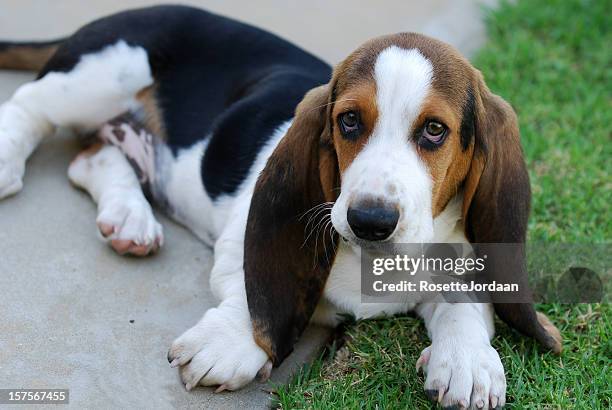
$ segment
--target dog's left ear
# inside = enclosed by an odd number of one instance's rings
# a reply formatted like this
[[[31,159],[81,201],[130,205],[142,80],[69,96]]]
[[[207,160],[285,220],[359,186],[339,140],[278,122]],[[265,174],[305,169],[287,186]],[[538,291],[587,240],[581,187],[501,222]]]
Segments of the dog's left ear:
[[[476,87],[475,138],[472,162],[464,186],[463,219],[465,223],[466,235],[470,242],[477,244],[516,244],[501,250],[493,246],[484,246],[487,250],[486,274],[489,282],[518,284],[521,292],[529,292],[526,266],[525,243],[531,196],[529,178],[520,141],[518,122],[512,107],[500,97],[490,92],[479,72]],[[508,324],[523,333],[534,338],[547,348],[557,353],[562,351],[562,343],[559,331],[542,313],[536,312],[532,303],[494,303],[495,310],[499,317]]]
[[[336,233],[330,235],[329,207],[324,203],[334,201],[339,183],[337,160],[327,122],[330,99],[329,87],[325,85],[311,90],[297,107],[292,125],[269,159],[256,184],[251,202],[246,231],[244,263],[246,292],[256,343],[266,351],[276,366],[293,350],[295,343],[307,325],[321,296],[335,256]]]

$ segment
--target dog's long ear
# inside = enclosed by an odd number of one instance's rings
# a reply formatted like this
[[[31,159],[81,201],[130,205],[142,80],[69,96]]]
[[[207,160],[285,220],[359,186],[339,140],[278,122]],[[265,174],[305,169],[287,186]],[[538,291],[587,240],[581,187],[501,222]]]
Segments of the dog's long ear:
[[[528,174],[523,156],[520,140],[517,118],[511,106],[501,98],[491,93],[479,73],[475,127],[475,143],[473,157],[464,188],[463,218],[467,237],[472,243],[493,244],[509,243],[514,245],[500,249],[493,246],[484,246],[487,250],[487,279],[499,283],[517,283],[522,292],[528,292],[525,248],[525,244],[531,194]],[[508,324],[523,333],[534,338],[547,348],[557,353],[561,352],[562,346],[560,333],[544,315],[535,311],[532,303],[495,303],[495,310],[499,317]]]
[[[256,342],[266,351],[276,366],[293,350],[294,344],[307,325],[320,298],[335,256],[335,244],[338,238],[330,234],[330,207],[324,203],[335,200],[334,188],[339,186],[337,161],[327,123],[330,94],[328,86],[321,86],[310,91],[299,104],[291,127],[269,159],[255,186],[246,228],[244,264],[246,292]]]

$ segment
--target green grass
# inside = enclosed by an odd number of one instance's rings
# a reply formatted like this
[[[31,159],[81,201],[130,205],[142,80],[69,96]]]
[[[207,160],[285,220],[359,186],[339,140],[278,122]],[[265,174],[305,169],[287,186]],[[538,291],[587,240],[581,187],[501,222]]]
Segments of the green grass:
[[[533,205],[529,233],[529,241],[577,243],[606,243],[611,239],[612,167],[612,25],[609,1],[558,0],[554,1],[518,1],[513,4],[503,4],[487,16],[489,41],[473,62],[483,73],[490,88],[510,102],[517,111],[533,189]],[[432,406],[423,392],[423,378],[413,367],[420,353],[429,343],[422,322],[412,316],[391,319],[361,322],[347,326],[345,347],[336,352],[332,346],[324,356],[305,367],[289,385],[278,387],[278,406],[285,408],[428,408]],[[564,408],[606,409],[612,407],[612,345],[609,336],[612,331],[612,313],[609,304],[555,305],[539,305],[563,333],[565,351],[560,357],[542,351],[534,341],[521,337],[500,322],[493,344],[499,352],[508,378],[508,408]]]

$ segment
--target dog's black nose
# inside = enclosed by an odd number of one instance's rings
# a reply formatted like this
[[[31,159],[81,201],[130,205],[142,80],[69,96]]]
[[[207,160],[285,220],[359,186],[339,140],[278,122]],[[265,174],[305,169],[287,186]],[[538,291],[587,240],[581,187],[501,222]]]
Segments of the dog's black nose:
[[[370,241],[381,241],[388,238],[392,234],[396,227],[399,219],[399,211],[396,207],[388,205],[373,205],[365,205],[350,206],[347,213],[347,220],[350,227],[354,234],[359,238]]]

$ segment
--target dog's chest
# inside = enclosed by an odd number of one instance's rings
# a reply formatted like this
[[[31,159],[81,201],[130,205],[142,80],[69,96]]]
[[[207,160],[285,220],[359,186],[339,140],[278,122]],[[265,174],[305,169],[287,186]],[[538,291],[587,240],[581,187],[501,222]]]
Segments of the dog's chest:
[[[341,241],[324,291],[324,298],[340,313],[355,315],[355,319],[364,319],[392,315],[409,311],[415,307],[417,301],[411,300],[404,303],[391,302],[371,303],[362,301],[362,274],[368,274],[368,272],[362,272],[362,261],[360,251]],[[434,219],[434,239],[430,242],[439,243],[468,243],[463,230],[463,225],[460,221],[462,196],[459,195],[449,203],[443,212]]]
[[[361,258],[359,249],[354,249],[349,245],[342,243],[339,246],[330,275],[327,281],[324,292],[324,298],[335,308],[336,313],[353,315],[357,319],[364,319],[392,315],[406,312],[414,308],[415,303],[366,303],[362,301],[362,274]]]

